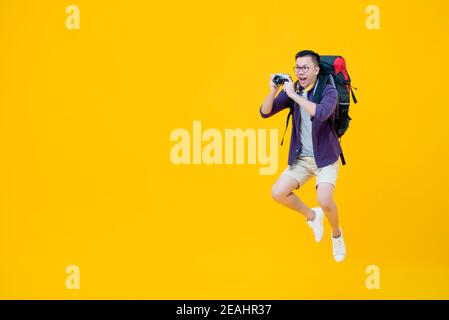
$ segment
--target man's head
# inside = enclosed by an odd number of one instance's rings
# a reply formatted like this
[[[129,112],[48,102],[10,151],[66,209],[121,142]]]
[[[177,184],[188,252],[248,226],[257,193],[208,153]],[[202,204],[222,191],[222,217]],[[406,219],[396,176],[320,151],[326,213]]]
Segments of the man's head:
[[[299,81],[301,87],[305,88],[310,84],[316,81],[319,72],[320,56],[313,51],[309,50],[304,50],[297,53],[295,57],[296,63],[294,68],[295,74]]]

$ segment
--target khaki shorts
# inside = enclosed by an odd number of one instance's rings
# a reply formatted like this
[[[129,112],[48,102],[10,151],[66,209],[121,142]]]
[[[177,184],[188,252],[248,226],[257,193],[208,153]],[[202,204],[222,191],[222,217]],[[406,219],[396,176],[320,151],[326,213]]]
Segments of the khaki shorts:
[[[321,168],[317,168],[314,157],[305,157],[301,156],[296,159],[292,166],[288,166],[282,173],[291,177],[295,179],[299,184],[296,189],[303,185],[306,182],[314,175],[316,176],[316,187],[320,183],[329,183],[335,186],[336,184],[337,177],[339,165],[339,161],[338,160],[332,164]]]

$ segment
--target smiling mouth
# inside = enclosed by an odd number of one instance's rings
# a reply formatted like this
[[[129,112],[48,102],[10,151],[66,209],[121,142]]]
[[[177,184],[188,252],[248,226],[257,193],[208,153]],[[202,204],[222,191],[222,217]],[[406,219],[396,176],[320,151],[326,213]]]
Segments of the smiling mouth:
[[[304,81],[308,78],[304,77],[299,77],[299,80],[303,82]]]

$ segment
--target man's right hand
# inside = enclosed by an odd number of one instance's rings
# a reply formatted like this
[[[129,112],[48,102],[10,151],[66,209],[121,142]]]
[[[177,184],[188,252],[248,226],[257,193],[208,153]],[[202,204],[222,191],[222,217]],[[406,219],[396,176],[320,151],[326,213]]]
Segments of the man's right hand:
[[[280,88],[280,85],[277,85],[273,83],[273,79],[276,74],[271,74],[270,77],[270,93],[272,94],[276,94]]]

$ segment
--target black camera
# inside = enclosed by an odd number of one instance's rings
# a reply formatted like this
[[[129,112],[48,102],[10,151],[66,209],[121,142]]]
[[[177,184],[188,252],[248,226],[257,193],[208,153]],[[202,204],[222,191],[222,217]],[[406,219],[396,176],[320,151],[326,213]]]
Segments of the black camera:
[[[277,74],[273,77],[272,81],[276,86],[282,85],[286,82],[287,82],[291,79],[289,74]]]

